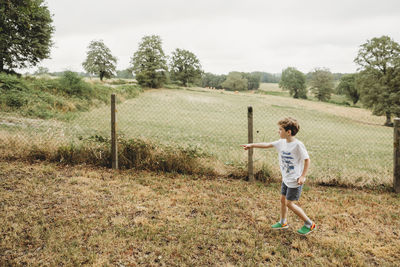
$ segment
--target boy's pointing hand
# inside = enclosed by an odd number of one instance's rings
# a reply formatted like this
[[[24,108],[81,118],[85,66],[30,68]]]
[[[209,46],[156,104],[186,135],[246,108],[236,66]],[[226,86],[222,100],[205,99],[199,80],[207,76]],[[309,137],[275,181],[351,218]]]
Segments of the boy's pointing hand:
[[[251,144],[243,144],[239,146],[241,146],[245,149],[243,150],[247,150],[251,148]]]

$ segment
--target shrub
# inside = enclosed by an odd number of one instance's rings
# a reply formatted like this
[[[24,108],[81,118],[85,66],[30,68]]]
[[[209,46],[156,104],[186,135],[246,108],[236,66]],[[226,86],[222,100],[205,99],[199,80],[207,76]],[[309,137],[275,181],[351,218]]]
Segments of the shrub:
[[[2,94],[1,98],[0,96],[0,101],[4,103],[9,107],[14,108],[19,108],[27,104],[27,99],[24,93],[20,91],[13,89],[5,94]]]
[[[82,77],[80,77],[77,73],[70,71],[65,71],[63,75],[59,80],[60,86],[63,91],[69,95],[71,95],[82,98],[90,99],[93,95],[93,90],[91,86],[87,83],[83,81]]]
[[[9,75],[4,73],[0,73],[0,89],[4,90],[5,91],[9,91],[13,90],[18,91],[24,91],[28,90],[28,86],[26,81],[25,80],[14,75]]]
[[[31,85],[32,89],[41,91],[43,92],[44,91],[48,92],[52,94],[62,94],[63,92],[64,91],[59,88],[61,88],[60,83],[60,79],[54,79],[42,78],[38,78],[40,79],[36,79],[32,80]]]

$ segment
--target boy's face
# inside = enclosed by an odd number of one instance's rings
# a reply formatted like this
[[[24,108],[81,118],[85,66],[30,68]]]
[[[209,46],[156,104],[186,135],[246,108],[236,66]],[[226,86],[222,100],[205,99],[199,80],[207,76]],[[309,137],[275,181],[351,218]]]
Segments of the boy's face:
[[[291,130],[286,131],[282,126],[279,126],[279,128],[278,132],[281,139],[285,139],[291,136]]]

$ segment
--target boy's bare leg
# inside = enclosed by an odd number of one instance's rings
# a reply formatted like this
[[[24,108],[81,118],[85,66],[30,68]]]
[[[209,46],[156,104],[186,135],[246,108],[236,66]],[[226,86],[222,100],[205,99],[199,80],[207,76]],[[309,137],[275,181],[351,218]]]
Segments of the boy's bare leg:
[[[296,205],[296,204],[292,202],[294,201],[286,200],[287,204],[287,207],[291,210],[305,222],[310,221],[310,220],[302,209],[302,208]]]
[[[288,210],[286,197],[283,195],[281,195],[281,220],[286,220],[287,218],[287,214]]]

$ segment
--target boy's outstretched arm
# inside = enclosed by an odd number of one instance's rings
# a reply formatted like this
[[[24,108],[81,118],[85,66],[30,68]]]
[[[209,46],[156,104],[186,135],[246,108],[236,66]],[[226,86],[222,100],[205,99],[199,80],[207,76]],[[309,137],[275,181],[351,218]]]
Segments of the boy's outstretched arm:
[[[253,143],[249,144],[245,144],[241,145],[245,150],[247,150],[251,148],[263,148],[268,149],[266,148],[271,148],[274,146],[270,143]]]

